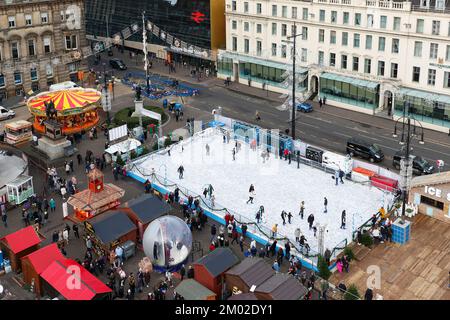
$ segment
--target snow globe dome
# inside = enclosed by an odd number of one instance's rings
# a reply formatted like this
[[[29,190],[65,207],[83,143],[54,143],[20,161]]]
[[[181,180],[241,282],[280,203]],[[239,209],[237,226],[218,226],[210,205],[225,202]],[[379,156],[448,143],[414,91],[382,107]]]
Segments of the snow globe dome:
[[[168,215],[156,219],[149,224],[145,231],[143,238],[143,245],[145,254],[151,261],[155,270],[162,271],[177,271],[187,259],[192,248],[192,234],[190,229],[183,220],[175,216]]]

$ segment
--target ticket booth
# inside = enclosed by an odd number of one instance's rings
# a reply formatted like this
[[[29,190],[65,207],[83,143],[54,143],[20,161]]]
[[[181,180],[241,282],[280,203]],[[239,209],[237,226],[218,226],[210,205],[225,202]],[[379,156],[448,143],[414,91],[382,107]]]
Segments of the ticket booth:
[[[5,125],[5,132],[6,130],[5,140],[8,144],[15,145],[26,142],[32,140],[32,123],[24,120],[20,120],[12,122]]]
[[[30,196],[34,195],[33,177],[25,175],[21,175],[6,185],[7,189],[8,201],[11,204],[19,205],[26,201]]]

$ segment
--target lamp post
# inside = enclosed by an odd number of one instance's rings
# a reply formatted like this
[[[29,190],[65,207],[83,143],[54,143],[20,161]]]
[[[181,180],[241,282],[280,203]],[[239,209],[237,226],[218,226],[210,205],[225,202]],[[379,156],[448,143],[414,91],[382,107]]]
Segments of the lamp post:
[[[144,60],[144,64],[146,80],[146,91],[148,95],[150,92],[150,84],[148,72],[148,61],[147,42],[147,30],[145,20],[145,10],[142,14],[143,34],[143,46]]]
[[[292,33],[292,35],[287,37],[288,40],[293,39],[292,41],[283,40],[283,42],[288,43],[292,43],[293,45],[292,59],[293,59],[293,71],[292,78],[293,76],[292,89],[292,118],[291,131],[292,139],[295,140],[295,126],[296,100],[296,41],[298,36],[302,36],[304,34],[300,33],[297,33],[297,30],[296,25],[294,22]]]
[[[103,106],[107,116],[107,124],[109,125],[111,122],[110,116],[109,112],[111,108],[111,97],[109,97],[108,86],[107,82],[106,63],[103,63],[103,67],[104,87],[103,89],[104,93],[104,98],[103,100],[104,106]]]
[[[412,158],[410,160],[410,152],[412,139],[420,138],[419,144],[424,144],[424,131],[421,123],[414,118],[410,111],[410,104],[404,97],[403,108],[403,116],[396,120],[394,127],[393,137],[396,138],[398,137],[397,131],[400,130],[396,127],[401,123],[401,134],[400,145],[404,146],[406,142],[406,147],[405,154],[402,158],[401,172],[403,181],[401,186],[403,199],[402,204],[402,215],[401,219],[404,221],[405,212],[406,208],[406,203],[408,196],[408,188],[411,177]],[[419,128],[421,132],[417,132],[417,128]]]

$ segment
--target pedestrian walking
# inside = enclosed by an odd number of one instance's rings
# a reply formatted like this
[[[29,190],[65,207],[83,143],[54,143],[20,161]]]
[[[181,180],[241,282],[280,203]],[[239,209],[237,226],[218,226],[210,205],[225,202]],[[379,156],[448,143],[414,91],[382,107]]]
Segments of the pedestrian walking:
[[[234,162],[235,160],[236,148],[233,148],[232,152],[233,160]]]
[[[210,148],[209,144],[206,144],[205,149],[206,147],[206,155],[209,156],[210,154]]]
[[[321,98],[320,97],[319,102],[319,106],[321,109],[323,102]]]
[[[246,203],[248,204],[250,202],[252,205],[253,203],[253,201],[256,195],[255,191],[254,190],[250,192],[249,193],[249,198]]]
[[[209,184],[208,188],[208,192],[210,199],[213,193],[214,189],[212,185],[213,184]]]
[[[290,252],[291,248],[289,243],[288,240],[285,244],[285,256],[288,261],[289,261],[290,257]]]
[[[8,226],[7,220],[8,218],[6,211],[3,211],[2,214],[2,221],[6,229]],[[1,205],[4,206],[4,204]]]
[[[44,225],[47,223],[48,219],[48,210],[45,210],[44,213],[44,222],[43,220]]]
[[[296,228],[294,232],[295,240],[297,242],[299,242],[301,232],[300,228]]]
[[[65,171],[67,176],[70,175],[70,169],[71,171],[69,163],[67,161],[65,164]]]
[[[278,224],[274,224],[274,225],[271,230],[272,232],[272,237],[275,238],[276,238],[277,234],[278,226]]]
[[[75,172],[74,171],[74,163],[72,158],[69,162],[69,165],[71,173]]]
[[[324,197],[324,213],[327,213],[327,209],[328,201],[326,197]]]
[[[346,227],[346,210],[343,210],[341,216],[341,224],[340,228],[343,229],[347,228]]]
[[[285,219],[286,213],[284,210],[281,212],[281,216],[283,223],[284,226],[286,224]]]
[[[290,223],[291,225],[291,219],[293,216],[291,212],[290,211],[287,215],[289,225]]]
[[[56,208],[56,203],[54,199],[52,197],[49,202],[50,210],[51,212],[55,212]]]
[[[227,232],[228,238],[232,238],[232,234],[234,229],[233,225],[230,222],[227,227]]]
[[[246,223],[245,223],[241,225],[242,235],[244,239],[245,239],[248,227]]]
[[[179,273],[181,277],[181,280],[182,282],[186,274],[186,271],[185,266],[184,263],[180,269]]]
[[[177,170],[177,171],[179,174],[179,179],[183,179],[184,170],[185,170],[183,166],[184,165],[180,165]]]
[[[335,170],[334,179],[335,177],[335,184],[337,187],[339,180],[339,170]]]
[[[243,249],[244,243],[244,238],[245,237],[241,236],[239,238],[239,245],[242,253],[244,251],[244,247]]]
[[[261,217],[260,212],[259,210],[256,214],[255,218],[258,225],[260,223]]]
[[[305,202],[303,201],[302,200],[300,207],[300,208],[299,214],[301,218],[302,220],[304,216],[305,204],[304,206]]]
[[[323,100],[323,104],[326,105],[326,101],[327,99],[324,95]]]
[[[307,221],[309,225],[309,230],[311,230],[314,222],[314,215],[312,214],[310,214],[307,219]]]
[[[73,233],[74,231],[74,236],[78,239],[80,238],[79,234],[79,230],[77,225],[75,223],[72,227]]]
[[[344,171],[340,170],[339,171],[339,178],[342,185],[344,183],[343,178],[345,175]]]

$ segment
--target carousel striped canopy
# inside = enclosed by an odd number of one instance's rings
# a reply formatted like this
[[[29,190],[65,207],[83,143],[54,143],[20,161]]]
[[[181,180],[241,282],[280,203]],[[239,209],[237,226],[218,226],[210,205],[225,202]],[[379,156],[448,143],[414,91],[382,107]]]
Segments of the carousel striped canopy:
[[[31,112],[35,111],[40,112],[45,112],[45,102],[50,103],[48,102],[53,101],[55,108],[58,112],[62,112],[71,110],[79,108],[83,108],[88,106],[99,101],[101,97],[101,93],[97,91],[92,89],[75,88],[65,90],[50,92],[45,92],[38,95],[29,99],[27,103],[29,108]]]

